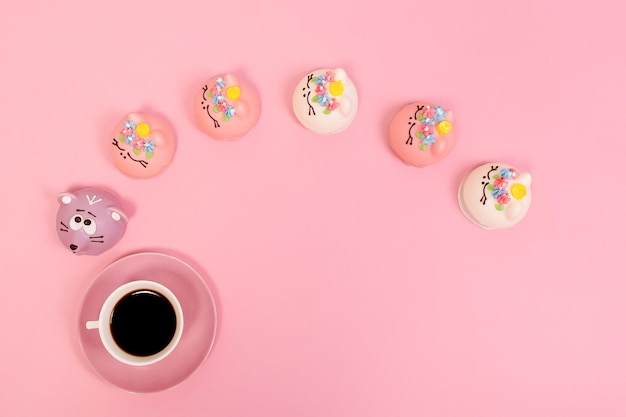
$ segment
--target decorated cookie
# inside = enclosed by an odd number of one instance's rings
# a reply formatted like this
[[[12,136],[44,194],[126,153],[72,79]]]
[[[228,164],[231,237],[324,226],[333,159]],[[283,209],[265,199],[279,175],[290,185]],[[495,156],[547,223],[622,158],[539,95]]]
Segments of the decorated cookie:
[[[390,145],[394,152],[407,164],[419,167],[424,167],[440,161],[447,156],[455,145],[455,133],[452,120],[452,111],[446,110],[441,106],[418,102],[406,106],[396,113],[391,122],[388,134]]]
[[[173,159],[176,148],[176,139],[172,130],[164,120],[156,115],[141,113],[130,113],[116,124],[110,136],[110,153],[117,168],[127,176],[135,178],[149,178],[157,175],[170,165]]]
[[[316,133],[327,134],[340,132],[349,126],[356,116],[358,107],[358,97],[356,88],[343,69],[321,69],[310,72],[298,83],[293,95],[293,109],[297,118],[304,127]]]
[[[522,172],[509,165],[500,163],[488,163],[480,166],[471,171],[460,184],[458,195],[459,206],[464,215],[473,223],[485,229],[499,229],[511,227],[523,219],[531,206],[531,175],[526,172]]]
[[[230,74],[211,77],[202,87],[194,99],[194,110],[195,118],[200,128],[213,139],[220,140],[236,140],[244,135],[257,124],[261,110],[259,97],[256,91],[249,85],[235,76]]]
[[[86,188],[71,192],[65,192],[58,195],[59,208],[56,219],[57,233],[62,244],[69,250],[78,255],[98,255],[114,246],[121,238],[125,231],[127,223],[127,217],[121,207],[120,203],[115,196],[103,190],[95,188]]]

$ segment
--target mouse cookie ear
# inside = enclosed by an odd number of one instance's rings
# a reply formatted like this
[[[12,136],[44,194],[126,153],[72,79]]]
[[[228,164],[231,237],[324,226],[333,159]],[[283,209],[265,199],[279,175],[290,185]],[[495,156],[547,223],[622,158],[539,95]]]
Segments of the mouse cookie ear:
[[[69,204],[76,199],[76,195],[72,193],[66,192],[64,192],[57,195],[57,199],[59,203],[60,204],[67,205]]]
[[[448,145],[446,141],[442,140],[438,140],[433,144],[431,146],[431,151],[434,156],[438,156],[442,155],[447,152],[448,146]]]
[[[338,110],[339,114],[345,116],[349,116],[352,112],[354,104],[352,98],[348,95],[344,95],[344,82],[348,79],[347,74],[345,70],[341,68],[337,68],[333,70],[333,80],[330,84],[329,89],[331,96],[336,97],[339,104]]]
[[[529,187],[531,186],[532,180],[531,174],[527,172],[521,172],[517,180],[517,182],[524,184],[524,186]]]
[[[347,75],[346,71],[342,68],[337,68],[335,69],[334,70],[334,79],[339,81],[343,81],[347,79]]]
[[[345,96],[339,99],[340,106],[338,108],[340,114],[344,116],[348,116],[352,113],[353,105],[353,101],[348,97]]]
[[[124,223],[126,223],[128,219],[126,213],[125,215],[124,211],[116,207],[108,207],[108,210],[110,214],[112,219],[115,221],[121,221]]]

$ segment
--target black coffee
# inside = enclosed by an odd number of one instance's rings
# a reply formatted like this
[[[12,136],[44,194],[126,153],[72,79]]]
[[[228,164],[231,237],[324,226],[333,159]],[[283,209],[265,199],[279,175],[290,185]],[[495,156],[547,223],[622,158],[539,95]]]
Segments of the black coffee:
[[[171,303],[160,293],[150,290],[138,290],[126,295],[118,301],[111,316],[110,325],[113,338],[120,348],[131,355],[140,356],[150,356],[163,350],[173,338],[177,324],[175,312]]]

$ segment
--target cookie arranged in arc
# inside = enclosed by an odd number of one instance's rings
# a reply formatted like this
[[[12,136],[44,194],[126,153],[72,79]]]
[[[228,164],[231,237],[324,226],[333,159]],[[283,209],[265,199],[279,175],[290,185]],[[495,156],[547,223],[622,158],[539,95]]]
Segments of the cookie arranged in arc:
[[[453,125],[453,114],[451,110],[446,110],[442,106],[419,102],[415,102],[405,106],[395,114],[389,126],[388,139],[392,149],[402,161],[409,165],[423,167],[433,164],[442,160],[452,151],[456,143],[455,132]]]
[[[293,110],[296,117],[303,126],[313,132],[321,134],[330,134],[340,132],[348,127],[356,116],[358,108],[358,96],[356,88],[343,69],[339,68],[335,69],[324,68],[312,71],[300,80],[293,93]]]
[[[461,182],[458,192],[458,202],[461,211],[473,224],[485,229],[501,229],[513,226],[522,220],[526,215],[530,207],[532,199],[531,186],[532,179],[530,173],[521,171],[511,165],[500,163],[488,163],[473,169]]]
[[[100,188],[91,187],[60,193],[57,198],[59,205],[56,218],[56,228],[58,237],[65,248],[78,255],[98,255],[113,247],[122,237],[125,231],[127,223],[127,217],[117,197],[111,193]]]
[[[222,74],[208,79],[195,96],[193,105],[195,118],[200,129],[215,140],[230,141],[239,139],[251,130],[257,123],[260,117],[261,107],[259,95],[250,85],[232,74]]]
[[[109,150],[115,166],[124,174],[133,178],[148,178],[156,176],[162,172],[172,163],[176,150],[176,136],[167,121],[161,117],[153,114],[135,112],[126,115],[117,123],[109,137]]]

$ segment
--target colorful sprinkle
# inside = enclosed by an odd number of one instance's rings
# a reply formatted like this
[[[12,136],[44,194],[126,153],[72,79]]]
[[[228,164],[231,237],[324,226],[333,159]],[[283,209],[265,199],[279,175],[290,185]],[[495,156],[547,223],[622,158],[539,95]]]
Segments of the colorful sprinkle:
[[[505,205],[509,203],[510,201],[510,197],[507,191],[504,193],[503,193],[496,198],[498,204]]]
[[[227,121],[235,115],[235,109],[226,99],[234,101],[238,100],[240,98],[241,92],[240,88],[235,85],[226,88],[226,83],[222,77],[217,78],[209,96],[214,106],[212,108],[215,113],[224,113],[222,120]]]
[[[330,95],[327,93],[321,95],[315,96],[318,97],[317,102],[324,107],[326,107],[330,101]]]
[[[317,95],[322,95],[326,93],[327,91],[327,89],[325,85],[320,84],[316,86],[315,91]]]
[[[155,146],[154,142],[150,140],[146,140],[144,144],[144,150],[147,152],[153,152],[155,147]]]
[[[442,135],[447,135],[445,134],[449,133],[452,128],[452,124],[449,122],[444,120],[438,123],[436,128],[438,132]]]
[[[427,124],[431,126],[434,126],[435,124],[435,120],[433,118],[429,117],[424,117],[421,121],[423,125]]]
[[[226,97],[231,100],[235,101],[235,100],[239,99],[241,92],[239,87],[237,86],[231,86],[226,89]]]
[[[145,140],[142,138],[137,138],[133,143],[133,147],[140,150],[143,150],[145,144]]]
[[[136,130],[137,134],[141,137],[146,137],[149,135],[150,131],[150,127],[147,123],[143,122],[142,122],[137,125]]]
[[[222,94],[217,94],[219,95],[214,95],[212,99],[213,104],[217,105],[217,104],[221,103],[225,100],[225,96]]]
[[[426,145],[431,145],[435,143],[435,138],[433,134],[429,134],[422,137],[422,143]]]
[[[324,108],[323,114],[330,114],[340,106],[340,102],[335,97],[343,95],[344,86],[341,80],[335,80],[335,74],[331,71],[327,71],[324,75],[320,75],[314,78],[316,87],[315,90],[316,95],[311,100]]]
[[[121,134],[119,139],[124,141],[125,145],[131,145],[135,155],[139,155],[142,151],[146,151],[147,159],[153,156],[155,146],[154,142],[147,138],[151,131],[149,124],[145,122],[141,122],[137,124],[133,121],[129,120],[122,123],[122,127]]]
[[[525,185],[520,183],[515,183],[508,188],[510,184],[510,180],[513,180],[519,176],[518,171],[513,168],[503,168],[497,173],[491,174],[490,179],[493,181],[486,185],[484,189],[488,190],[495,200],[494,206],[497,210],[501,211],[505,209],[505,206],[511,202],[511,196],[517,200],[520,200],[524,198],[527,192]],[[495,166],[490,172],[494,171],[499,167]],[[489,173],[488,175],[483,178],[489,178]],[[484,205],[485,200],[482,200]],[[485,196],[483,193],[483,199]]]
[[[331,112],[339,107],[339,103],[336,98],[333,97],[329,103],[328,102],[327,109],[329,109]]]
[[[329,92],[334,96],[340,96],[343,94],[344,88],[343,82],[339,80],[337,81],[333,81],[330,85]]]
[[[444,135],[451,131],[452,125],[449,121],[445,120],[447,114],[441,106],[422,105],[418,105],[415,118],[419,123],[415,136],[420,139],[419,149],[425,151],[429,145],[435,144],[436,140],[435,134]]]
[[[511,194],[515,199],[520,200],[527,194],[526,188],[523,184],[519,183],[515,183],[511,188]]]
[[[492,191],[492,196],[496,199],[505,194],[508,194],[508,191],[502,188],[494,188]]]
[[[425,118],[431,118],[435,117],[435,111],[430,105],[426,105],[423,110],[422,113],[423,114]]]
[[[505,168],[500,171],[501,176],[506,178],[507,179],[513,179],[517,178],[518,174],[516,170],[513,168]]]
[[[433,133],[433,129],[431,125],[427,124],[422,124],[420,131],[425,135],[431,134]]]
[[[224,112],[226,117],[230,118],[234,117],[234,116],[236,112],[234,107],[230,106],[228,106],[225,110]]]
[[[442,106],[435,106],[434,108],[435,114],[435,118],[438,122],[442,122],[446,118],[447,114],[443,108]]]
[[[325,75],[321,75],[317,77],[315,83],[318,85],[326,85],[327,83],[326,77]]]
[[[497,188],[506,188],[508,185],[508,183],[505,178],[501,177],[494,180],[496,181],[493,182],[493,186]]]

